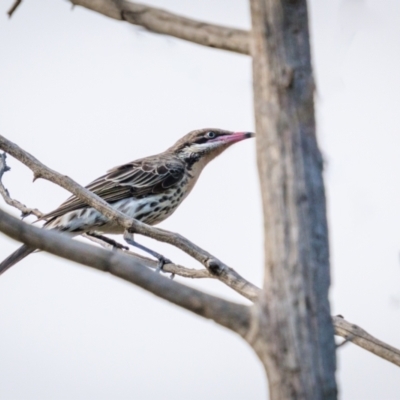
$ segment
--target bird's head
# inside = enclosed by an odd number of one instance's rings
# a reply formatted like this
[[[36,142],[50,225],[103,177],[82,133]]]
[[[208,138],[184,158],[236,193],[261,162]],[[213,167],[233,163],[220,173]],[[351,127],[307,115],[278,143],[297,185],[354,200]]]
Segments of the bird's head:
[[[254,133],[248,132],[235,132],[211,128],[204,129],[193,131],[183,137],[173,146],[169,150],[174,152],[177,156],[186,162],[191,165],[200,161],[204,165],[220,154],[226,149],[233,144],[248,138],[254,137]]]

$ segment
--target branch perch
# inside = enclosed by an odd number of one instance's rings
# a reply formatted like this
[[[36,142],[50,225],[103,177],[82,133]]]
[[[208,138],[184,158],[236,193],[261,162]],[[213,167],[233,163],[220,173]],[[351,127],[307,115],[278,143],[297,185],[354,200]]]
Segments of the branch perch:
[[[31,169],[34,174],[34,179],[42,178],[50,181],[62,187],[75,195],[87,204],[100,212],[108,218],[117,222],[124,228],[162,242],[168,243],[182,250],[204,265],[213,276],[245,297],[254,302],[258,298],[259,288],[247,281],[233,269],[229,267],[212,255],[179,234],[171,232],[158,228],[152,227],[134,219],[129,218],[122,213],[116,210],[98,196],[78,184],[70,178],[59,173],[47,167],[30,154],[25,151],[15,144],[0,135],[0,148],[18,160]]]
[[[358,326],[347,321],[339,316],[332,317],[336,335],[340,336],[366,350],[398,366],[400,366],[400,350],[393,347],[377,339]]]
[[[0,194],[7,204],[17,209],[22,212],[22,216],[25,217],[32,214],[39,218],[45,214],[37,209],[29,208],[17,200],[10,197],[8,191],[4,186],[2,182],[2,177],[4,173],[10,170],[6,163],[6,153],[2,153],[0,156]],[[196,278],[216,278],[206,269],[192,269],[176,264],[165,264],[163,271],[169,273],[183,277],[195,279]],[[101,235],[91,233],[81,235],[81,236],[110,250],[114,250],[117,244],[119,248],[129,250],[126,246],[121,245],[113,240]],[[140,255],[131,251],[125,251],[125,254],[128,254],[139,259],[142,264],[149,268],[156,269],[158,265],[158,262],[149,258]]]
[[[160,34],[164,34],[209,47],[221,49],[248,55],[250,54],[249,43],[249,32],[244,30],[220,26],[190,19],[171,13],[161,9],[124,0],[120,1],[112,0],[70,0],[73,5],[78,5],[117,20],[124,20],[134,25],[141,26],[151,32]]]

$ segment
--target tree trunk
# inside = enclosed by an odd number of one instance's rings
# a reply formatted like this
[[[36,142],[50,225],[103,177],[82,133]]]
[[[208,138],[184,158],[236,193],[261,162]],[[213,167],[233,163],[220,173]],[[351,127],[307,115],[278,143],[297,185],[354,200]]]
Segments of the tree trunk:
[[[328,293],[330,282],[328,237],[324,186],[322,175],[323,163],[316,139],[313,98],[314,86],[311,67],[307,7],[306,0],[251,0],[251,7],[253,28],[252,43],[254,94],[257,140],[257,154],[263,201],[265,244],[265,268],[264,289],[259,306],[259,330],[252,344],[265,367],[269,382],[271,400],[296,399],[335,399],[337,395],[335,376],[336,367],[334,333],[331,320]]]

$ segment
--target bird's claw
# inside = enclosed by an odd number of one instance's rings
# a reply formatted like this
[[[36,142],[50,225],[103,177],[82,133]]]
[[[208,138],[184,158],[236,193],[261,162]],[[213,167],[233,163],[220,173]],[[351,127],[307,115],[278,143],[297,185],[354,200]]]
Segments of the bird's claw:
[[[172,264],[172,261],[167,258],[163,256],[161,256],[158,260],[158,264],[156,269],[156,273],[160,273],[162,271],[165,264]]]

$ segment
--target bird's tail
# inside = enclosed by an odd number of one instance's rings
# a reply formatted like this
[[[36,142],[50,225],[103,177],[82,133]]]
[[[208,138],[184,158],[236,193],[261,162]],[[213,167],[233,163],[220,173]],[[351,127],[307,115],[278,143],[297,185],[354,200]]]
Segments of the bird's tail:
[[[2,262],[1,261],[0,268],[0,275],[15,264],[17,263],[27,256],[35,250],[34,248],[24,245],[19,248]]]

